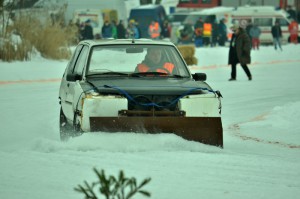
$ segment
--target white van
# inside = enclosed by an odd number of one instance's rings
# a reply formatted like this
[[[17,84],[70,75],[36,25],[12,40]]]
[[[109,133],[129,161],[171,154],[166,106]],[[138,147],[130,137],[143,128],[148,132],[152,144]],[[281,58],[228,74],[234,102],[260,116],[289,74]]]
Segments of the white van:
[[[219,24],[219,22],[221,19],[225,19],[225,22],[227,26],[228,31],[229,33],[229,28],[232,26],[227,25],[227,23],[231,23],[231,13],[234,9],[234,7],[226,7],[218,6],[220,7],[209,8],[197,11],[190,12],[183,22],[181,26],[175,28],[174,30],[172,27],[172,32],[176,32],[175,33],[178,37],[178,31],[183,28],[185,24],[189,24],[194,25],[199,18],[200,16],[203,20],[211,23],[216,20]],[[171,38],[171,42],[173,40],[175,40]],[[175,35],[173,34],[171,34],[171,35]]]
[[[279,9],[275,9],[275,7],[269,6],[244,6],[240,7],[221,7],[209,8],[198,11],[191,12],[188,16],[183,23],[184,24],[188,23],[195,24],[199,17],[202,17],[203,20],[211,22],[216,19],[218,23],[220,19],[224,18],[227,27],[228,33],[228,41],[231,37],[232,33],[230,27],[234,24],[239,24],[245,28],[250,22],[258,25],[261,29],[262,33],[260,38],[261,42],[266,44],[273,42],[271,31],[272,26],[275,24],[275,21],[278,21],[281,27],[282,31],[282,42],[286,44],[289,40],[290,35],[288,29],[290,22],[288,13],[283,10]],[[298,35],[300,35],[300,27],[299,31]]]
[[[239,23],[242,27],[246,27],[249,23],[250,22],[259,26],[261,30],[262,34],[261,33],[260,39],[261,43],[272,43],[273,39],[272,37],[271,30],[272,27],[275,23],[275,21],[278,21],[281,27],[282,31],[282,41],[283,43],[287,43],[289,39],[290,35],[288,29],[290,22],[288,13],[281,9],[275,9],[275,7],[269,6],[245,6],[243,7],[237,7],[231,14],[231,19],[232,19],[231,23]]]

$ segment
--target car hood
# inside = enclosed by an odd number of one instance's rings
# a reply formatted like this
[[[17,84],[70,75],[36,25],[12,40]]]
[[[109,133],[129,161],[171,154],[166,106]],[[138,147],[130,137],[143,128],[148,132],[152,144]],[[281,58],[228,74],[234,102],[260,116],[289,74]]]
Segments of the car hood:
[[[99,92],[102,94],[123,94],[125,93],[133,95],[141,94],[148,95],[181,95],[185,93],[194,94],[203,94],[209,92],[213,92],[211,87],[205,82],[195,81],[189,78],[170,78],[154,77],[150,78],[148,77],[146,78],[111,78],[91,79],[87,81],[81,82],[84,91],[94,90]]]

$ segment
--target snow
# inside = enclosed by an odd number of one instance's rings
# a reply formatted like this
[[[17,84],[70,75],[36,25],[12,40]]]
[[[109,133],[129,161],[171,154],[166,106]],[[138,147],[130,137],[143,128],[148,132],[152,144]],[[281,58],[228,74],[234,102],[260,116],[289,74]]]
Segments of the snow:
[[[104,169],[107,175],[117,175],[122,169],[127,177],[136,177],[139,183],[145,178],[152,177],[150,182],[144,189],[152,193],[151,198],[158,199],[208,198],[213,199],[225,198],[266,199],[297,198],[300,194],[300,118],[299,59],[300,45],[283,45],[283,51],[275,51],[272,46],[262,46],[259,51],[252,51],[252,64],[249,66],[253,76],[253,81],[249,81],[239,65],[237,72],[237,81],[229,82],[230,69],[227,65],[228,47],[197,48],[196,53],[198,64],[189,68],[194,72],[205,72],[208,77],[207,82],[216,90],[220,90],[223,96],[222,103],[222,117],[224,133],[224,149],[185,140],[172,134],[160,134],[156,135],[121,133],[112,134],[108,133],[86,134],[66,142],[60,142],[58,128],[59,112],[58,93],[60,80],[68,61],[46,60],[36,55],[31,61],[6,63],[0,61],[1,122],[0,139],[0,198],[46,199],[61,198],[83,198],[83,195],[74,191],[74,187],[86,180],[91,183],[97,179],[91,168]],[[134,198],[143,198],[140,194]]]
[[[228,13],[234,10],[234,7],[226,7],[218,6],[220,7],[215,7],[207,9],[204,9],[200,12],[204,15],[207,15],[221,13]]]

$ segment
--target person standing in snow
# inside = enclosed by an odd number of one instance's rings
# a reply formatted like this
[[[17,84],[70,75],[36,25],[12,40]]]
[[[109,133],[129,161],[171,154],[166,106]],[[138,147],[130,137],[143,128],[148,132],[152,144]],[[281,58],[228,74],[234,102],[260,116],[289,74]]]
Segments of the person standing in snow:
[[[223,18],[222,20],[221,18],[218,29],[219,36],[218,38],[219,46],[225,46],[225,44],[227,40],[227,26],[225,24],[225,19]]]
[[[228,81],[235,81],[236,79],[236,66],[239,62],[245,72],[250,82],[251,79],[252,81],[252,76],[247,64],[250,64],[251,60],[250,52],[251,50],[251,44],[250,39],[248,35],[245,30],[238,25],[234,25],[231,29],[232,29],[233,33],[230,43],[229,55],[229,59],[228,64],[231,65],[231,77]]]
[[[194,34],[195,40],[194,42],[196,47],[202,47],[203,45],[203,27],[204,21],[203,23],[202,17],[199,17],[199,18],[194,25]]]
[[[252,38],[252,49],[255,50],[255,49],[259,50],[260,40],[259,38],[261,34],[261,30],[256,24],[252,24],[254,25],[252,26],[249,32],[250,38]]]
[[[135,39],[139,39],[140,37],[139,32],[135,24],[135,20],[131,19],[129,22],[128,26],[126,30],[126,38]]]
[[[93,40],[94,38],[92,25],[91,27],[91,20],[89,19],[85,21],[84,26],[82,33],[82,39],[85,40]]]
[[[107,19],[104,23],[104,26],[103,24],[101,32],[102,34],[102,38],[112,38],[113,34],[112,36],[112,26]]]
[[[168,21],[166,19],[163,24],[163,26],[161,32],[161,37],[164,38],[170,38],[171,30],[171,28]]]
[[[159,21],[153,20],[152,21],[148,28],[148,33],[151,39],[160,39],[161,28],[159,23],[157,22]]]
[[[219,23],[218,25],[217,20],[213,20],[215,21],[212,23],[212,38],[211,45],[212,47],[216,46],[218,42],[219,30]]]
[[[120,39],[125,39],[126,34],[126,30],[123,23],[123,20],[120,20],[118,25],[117,26],[117,38]]]
[[[138,20],[135,20],[135,24],[134,22],[136,28],[138,32],[138,38],[142,38],[142,34]]]
[[[118,34],[117,31],[117,25],[115,20],[112,20],[112,37],[115,39],[117,39]]]
[[[292,21],[289,25],[288,27],[290,34],[290,42],[296,44],[298,43],[298,32],[299,26],[297,22],[295,21],[297,20],[292,19]]]
[[[273,41],[275,50],[277,50],[277,44],[278,46],[282,51],[281,43],[282,31],[278,21],[276,21],[274,26],[272,27],[271,32],[273,37]]]

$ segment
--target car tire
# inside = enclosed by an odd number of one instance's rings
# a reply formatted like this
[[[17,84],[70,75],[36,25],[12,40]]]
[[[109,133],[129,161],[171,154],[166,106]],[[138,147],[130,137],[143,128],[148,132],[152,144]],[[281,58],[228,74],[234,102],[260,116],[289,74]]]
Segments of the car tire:
[[[68,122],[65,115],[64,114],[62,108],[60,110],[60,119],[59,123],[60,137],[61,141],[67,141],[69,138],[74,137],[81,135],[81,131],[80,131],[72,125],[68,123]]]

